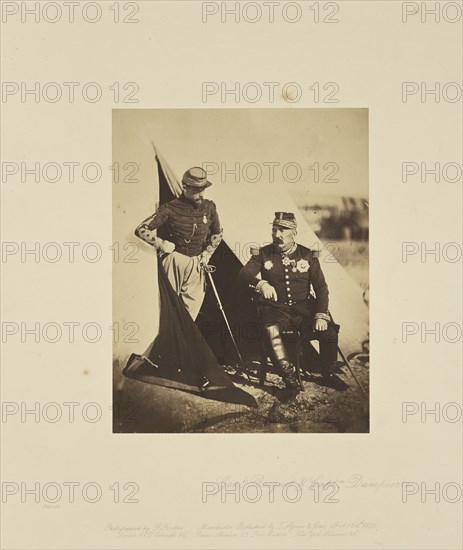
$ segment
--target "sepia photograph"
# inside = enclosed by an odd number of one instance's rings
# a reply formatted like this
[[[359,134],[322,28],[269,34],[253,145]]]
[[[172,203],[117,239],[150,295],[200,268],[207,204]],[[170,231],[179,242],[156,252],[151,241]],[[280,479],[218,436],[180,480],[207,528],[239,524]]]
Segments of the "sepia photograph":
[[[0,0],[1,269],[1,548],[7,550],[444,550],[462,550],[462,198],[462,1],[294,0],[273,1],[223,0]]]
[[[114,432],[119,433],[280,433],[369,433],[369,282],[368,109],[223,109],[113,110],[113,222],[113,325],[117,331],[113,350]]]

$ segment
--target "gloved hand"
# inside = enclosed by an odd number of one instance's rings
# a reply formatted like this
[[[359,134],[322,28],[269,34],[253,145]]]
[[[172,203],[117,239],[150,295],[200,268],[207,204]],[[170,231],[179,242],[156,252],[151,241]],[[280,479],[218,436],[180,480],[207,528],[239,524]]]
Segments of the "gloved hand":
[[[328,323],[326,320],[322,319],[316,319],[315,322],[314,327],[315,331],[324,331],[328,329]]]
[[[169,241],[158,238],[155,234],[155,232],[150,230],[146,227],[141,227],[138,231],[140,237],[146,242],[151,245],[162,254],[168,254],[172,253],[175,249],[175,244]]]
[[[165,240],[158,239],[159,242],[157,247],[159,251],[163,254],[171,254],[175,249],[175,244],[169,241]]]
[[[277,294],[275,288],[265,281],[259,288],[259,291],[265,299],[276,301],[278,300]]]

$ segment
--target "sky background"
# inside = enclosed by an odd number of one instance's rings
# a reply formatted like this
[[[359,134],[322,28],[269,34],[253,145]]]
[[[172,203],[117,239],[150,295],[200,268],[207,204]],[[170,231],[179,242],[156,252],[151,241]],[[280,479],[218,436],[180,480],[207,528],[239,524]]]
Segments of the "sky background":
[[[242,186],[252,185],[252,180],[258,176],[256,169],[250,166],[247,173],[244,165],[248,163],[257,163],[262,171],[259,182],[269,183],[270,168],[263,163],[280,163],[274,167],[275,182],[284,183],[292,196],[305,198],[309,202],[324,197],[350,196],[368,199],[368,109],[289,109],[240,109],[146,110],[132,111],[130,116],[142,117],[145,136],[149,136],[179,178],[186,169],[192,166],[210,163],[210,179],[214,184],[223,183],[242,190]],[[332,173],[333,167],[323,167],[327,163],[335,163],[339,168],[336,174],[331,176],[336,182],[322,182]],[[282,170],[286,163],[296,163],[301,170],[299,179],[295,168],[288,168],[286,175]],[[226,174],[224,168],[232,171],[239,162],[240,175],[237,182],[234,175]],[[314,169],[309,169],[315,162],[319,164],[319,183],[315,182]]]

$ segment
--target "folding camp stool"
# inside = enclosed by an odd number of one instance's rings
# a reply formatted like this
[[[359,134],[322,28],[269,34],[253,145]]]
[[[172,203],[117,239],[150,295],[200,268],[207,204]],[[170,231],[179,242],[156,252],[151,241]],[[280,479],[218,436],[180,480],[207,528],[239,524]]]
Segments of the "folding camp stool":
[[[296,378],[298,382],[300,390],[303,391],[304,389],[300,371],[301,343],[301,332],[295,327],[290,327],[281,330],[282,338],[288,350],[288,353],[291,359],[290,348],[294,346],[288,346],[290,337],[295,340],[290,344],[294,344],[295,352],[295,360],[292,362],[295,368]],[[267,370],[267,361],[269,357],[268,348],[268,344],[264,338],[261,342],[261,349],[259,373],[259,385],[264,386],[265,385]]]

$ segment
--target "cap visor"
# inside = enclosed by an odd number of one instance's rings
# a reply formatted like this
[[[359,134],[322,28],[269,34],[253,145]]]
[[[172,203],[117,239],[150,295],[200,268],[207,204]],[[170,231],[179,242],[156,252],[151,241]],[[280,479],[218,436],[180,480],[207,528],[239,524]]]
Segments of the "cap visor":
[[[192,186],[191,184],[187,184],[190,191],[194,194],[198,193],[203,191],[212,185],[212,183],[208,181],[207,182],[206,184],[201,186],[201,187]]]

